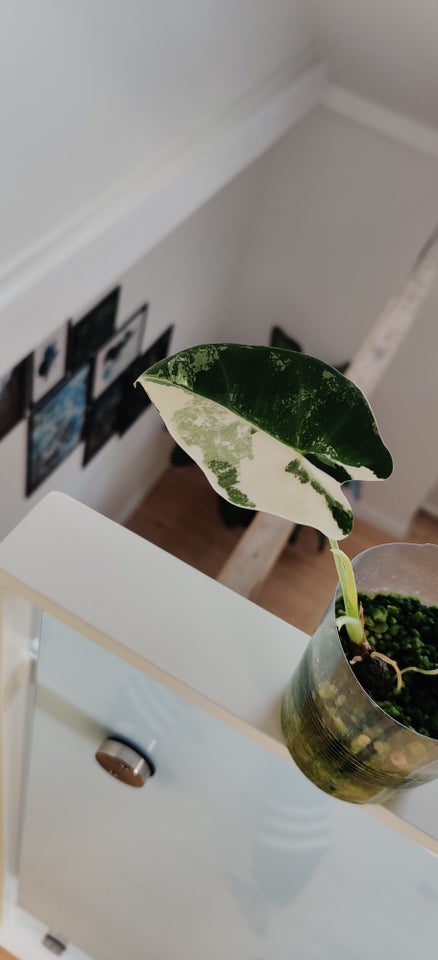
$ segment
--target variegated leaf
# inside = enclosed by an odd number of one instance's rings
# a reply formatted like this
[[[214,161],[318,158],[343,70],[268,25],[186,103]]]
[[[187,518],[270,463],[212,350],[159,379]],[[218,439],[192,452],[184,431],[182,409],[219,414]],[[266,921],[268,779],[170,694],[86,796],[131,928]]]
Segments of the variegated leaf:
[[[188,349],[162,361],[143,373],[139,380],[157,408],[173,437],[202,468],[214,489],[232,503],[274,514],[298,523],[314,526],[332,539],[342,539],[351,531],[353,520],[350,504],[341,489],[342,483],[350,479],[362,480],[386,478],[392,470],[391,456],[381,439],[369,404],[359,389],[335,369],[313,357],[283,349],[232,344],[209,344]]]

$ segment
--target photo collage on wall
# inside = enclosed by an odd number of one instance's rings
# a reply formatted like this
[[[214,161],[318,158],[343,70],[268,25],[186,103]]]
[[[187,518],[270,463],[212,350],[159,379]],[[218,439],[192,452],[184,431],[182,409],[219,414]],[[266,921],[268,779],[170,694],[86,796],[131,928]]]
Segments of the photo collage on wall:
[[[0,378],[0,441],[19,421],[28,416],[26,496],[32,494],[81,442],[85,440],[83,463],[84,467],[114,434],[123,435],[148,407],[150,402],[143,389],[133,387],[135,379],[148,367],[168,354],[173,327],[169,327],[145,352],[141,353],[148,306],[144,304],[120,326],[115,325],[120,293],[118,286],[76,323],[65,323],[8,373]]]
[[[28,356],[14,367],[10,372],[0,378],[0,440],[25,416],[29,400],[31,356]]]

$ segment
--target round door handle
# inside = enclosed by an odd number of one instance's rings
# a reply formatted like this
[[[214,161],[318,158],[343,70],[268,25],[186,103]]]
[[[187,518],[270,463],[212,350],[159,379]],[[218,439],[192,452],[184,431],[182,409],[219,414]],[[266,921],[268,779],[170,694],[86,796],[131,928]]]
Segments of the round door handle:
[[[104,740],[95,754],[95,758],[102,768],[112,776],[122,782],[134,787],[142,787],[145,783],[155,772],[155,768],[149,759],[136,748],[124,741],[115,737],[109,737]]]

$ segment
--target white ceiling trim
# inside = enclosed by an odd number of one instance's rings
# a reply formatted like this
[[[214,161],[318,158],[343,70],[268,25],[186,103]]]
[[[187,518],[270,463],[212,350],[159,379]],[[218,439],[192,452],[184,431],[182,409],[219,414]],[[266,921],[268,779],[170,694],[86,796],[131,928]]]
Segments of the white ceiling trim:
[[[350,92],[341,87],[334,85],[329,85],[323,99],[325,105],[346,118],[351,119],[433,158],[438,160],[438,130],[415,121]]]
[[[124,272],[146,254],[224,186],[268,149],[322,100],[327,85],[326,68],[311,48],[289,63],[281,65],[270,77],[232,105],[222,116],[214,118],[207,129],[200,130],[196,140],[182,145],[180,150],[118,187],[75,220],[64,224],[14,261],[0,267],[0,322],[8,352],[2,358],[5,369],[30,349],[35,331],[34,316],[39,315],[38,334],[40,339],[63,320],[76,314],[113,285]]]

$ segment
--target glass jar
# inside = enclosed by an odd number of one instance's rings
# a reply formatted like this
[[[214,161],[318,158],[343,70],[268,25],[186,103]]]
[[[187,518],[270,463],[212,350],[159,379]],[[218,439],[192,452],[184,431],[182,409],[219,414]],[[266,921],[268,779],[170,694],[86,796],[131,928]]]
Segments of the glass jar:
[[[438,777],[438,740],[416,732],[391,717],[372,700],[359,683],[343,651],[335,621],[335,602],[340,593],[338,589],[293,676],[282,702],[282,727],[288,748],[296,764],[312,782],[327,793],[337,798],[357,803],[386,801],[395,791],[427,782]],[[378,593],[416,597],[427,606],[438,604],[438,546],[430,544],[389,543],[363,551],[353,562],[358,592],[372,596]]]

